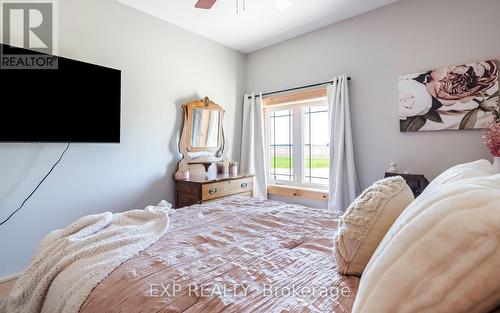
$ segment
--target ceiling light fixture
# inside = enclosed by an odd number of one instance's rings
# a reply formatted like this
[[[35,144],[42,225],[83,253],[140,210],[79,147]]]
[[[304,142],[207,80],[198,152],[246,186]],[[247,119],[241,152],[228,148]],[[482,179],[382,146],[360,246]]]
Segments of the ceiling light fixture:
[[[278,9],[279,11],[283,11],[289,8],[293,4],[293,0],[273,0],[274,4]]]

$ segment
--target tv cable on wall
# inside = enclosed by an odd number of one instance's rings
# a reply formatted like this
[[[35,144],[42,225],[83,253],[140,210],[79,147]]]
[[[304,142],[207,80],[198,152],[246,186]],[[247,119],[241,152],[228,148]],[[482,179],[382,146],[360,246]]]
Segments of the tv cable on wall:
[[[0,227],[1,226],[11,219],[15,214],[23,208],[25,204],[35,193],[42,184],[50,175],[63,158],[65,154],[68,150],[70,146],[70,142],[68,142],[64,150],[61,154],[57,161],[54,163],[50,169],[33,190],[24,200],[19,207],[15,210],[4,220],[0,223]]]

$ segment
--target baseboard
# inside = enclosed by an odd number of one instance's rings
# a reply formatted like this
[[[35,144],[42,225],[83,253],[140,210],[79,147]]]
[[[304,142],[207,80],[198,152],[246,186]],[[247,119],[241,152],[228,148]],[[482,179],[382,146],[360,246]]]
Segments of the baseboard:
[[[9,277],[0,278],[0,299],[3,298],[5,298],[7,296],[14,285],[20,274],[14,274],[16,275],[7,276]]]
[[[21,274],[22,273],[17,273],[19,274],[16,274],[8,276],[1,278],[0,279],[0,284],[13,280],[16,280]]]

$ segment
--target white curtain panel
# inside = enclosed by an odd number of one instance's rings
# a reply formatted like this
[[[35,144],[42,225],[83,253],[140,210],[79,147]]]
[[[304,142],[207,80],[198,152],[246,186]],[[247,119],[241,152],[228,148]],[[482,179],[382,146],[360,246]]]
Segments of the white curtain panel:
[[[241,171],[245,173],[252,173],[256,175],[255,178],[254,191],[256,197],[267,198],[267,182],[265,150],[264,125],[262,106],[262,98],[261,93],[258,98],[254,94],[250,95],[245,94],[244,98],[243,117],[242,131],[241,154],[240,163]]]
[[[355,165],[353,151],[348,85],[347,75],[342,75],[333,79],[333,84],[328,85],[327,90],[327,94],[329,106],[330,138],[329,199],[329,209],[341,211],[345,211],[350,204],[356,198],[360,191]]]

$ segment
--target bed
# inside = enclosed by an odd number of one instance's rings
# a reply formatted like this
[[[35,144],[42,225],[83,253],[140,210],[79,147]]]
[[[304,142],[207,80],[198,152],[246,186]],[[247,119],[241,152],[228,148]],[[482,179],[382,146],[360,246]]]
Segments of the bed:
[[[350,312],[357,291],[359,280],[355,277],[344,277],[337,273],[335,260],[332,253],[334,235],[339,214],[327,210],[310,208],[280,202],[243,197],[232,197],[202,205],[196,205],[178,210],[172,215],[170,229],[159,241],[117,268],[93,290],[80,309],[80,313],[111,312],[329,312],[339,313]]]

